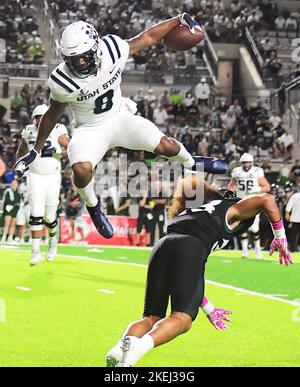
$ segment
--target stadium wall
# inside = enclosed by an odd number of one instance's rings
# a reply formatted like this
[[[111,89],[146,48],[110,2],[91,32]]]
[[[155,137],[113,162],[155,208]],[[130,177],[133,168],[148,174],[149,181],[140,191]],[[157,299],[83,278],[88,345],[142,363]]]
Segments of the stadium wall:
[[[245,47],[239,47],[240,57],[240,77],[241,89],[244,89],[246,99],[249,104],[257,101],[257,98],[264,98],[269,99],[270,95],[270,91],[266,90],[263,82],[250,55],[248,51]]]
[[[232,99],[233,77],[233,61],[227,60],[220,60],[218,64],[218,86],[220,91],[223,96],[227,97],[228,101]]]

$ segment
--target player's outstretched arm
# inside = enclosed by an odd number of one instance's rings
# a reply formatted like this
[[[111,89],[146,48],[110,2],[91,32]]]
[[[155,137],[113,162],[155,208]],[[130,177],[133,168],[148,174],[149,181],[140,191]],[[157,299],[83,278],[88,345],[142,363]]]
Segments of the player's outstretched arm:
[[[17,159],[23,156],[27,153],[28,153],[29,150],[27,144],[23,138],[22,138],[19,145],[17,150],[16,157]]]
[[[39,154],[44,145],[46,140],[49,136],[59,118],[63,113],[67,104],[58,102],[50,98],[50,104],[49,108],[46,113],[42,117],[39,126],[38,133],[33,149]]]
[[[254,196],[248,197],[238,202],[229,208],[227,215],[227,219],[230,225],[236,222],[251,219],[260,213],[265,212],[268,218],[271,223],[276,222],[281,219],[281,215],[274,196],[269,194],[259,194]]]
[[[279,251],[279,255],[280,265],[284,262],[287,266],[292,263],[292,258],[288,249],[288,245],[283,222],[281,218],[281,214],[277,205],[275,197],[269,194],[261,194],[252,197],[246,198],[230,207],[227,213],[227,220],[229,225],[233,225],[241,221],[254,218],[258,213],[264,212],[270,221],[274,235],[274,239],[270,247],[270,255],[272,255],[276,249]]]
[[[172,30],[176,27],[181,24],[187,26],[192,34],[196,33],[195,32],[195,28],[200,27],[198,23],[189,15],[187,13],[183,13],[175,17],[161,22],[156,24],[138,35],[128,40],[130,48],[130,55],[134,54],[138,52],[147,47],[159,44],[162,39]]]

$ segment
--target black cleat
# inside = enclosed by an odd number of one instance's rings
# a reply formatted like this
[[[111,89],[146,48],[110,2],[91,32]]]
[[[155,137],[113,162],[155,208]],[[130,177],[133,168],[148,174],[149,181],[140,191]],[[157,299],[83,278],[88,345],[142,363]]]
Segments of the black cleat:
[[[87,206],[86,207],[93,222],[96,228],[100,235],[102,235],[104,238],[109,239],[114,235],[114,231],[112,226],[108,220],[106,216],[101,209],[100,199],[98,199],[98,203],[95,207],[91,207]]]
[[[226,174],[228,170],[228,165],[225,161],[214,157],[194,156],[193,157],[194,161],[195,159],[195,163],[192,169],[192,170],[196,171],[197,165],[202,164],[204,165],[204,172],[210,173],[213,174]]]

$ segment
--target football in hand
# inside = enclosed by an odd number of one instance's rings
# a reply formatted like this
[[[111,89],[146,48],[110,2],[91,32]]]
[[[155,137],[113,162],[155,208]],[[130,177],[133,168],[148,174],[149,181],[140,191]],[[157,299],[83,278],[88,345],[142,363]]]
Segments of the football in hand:
[[[205,38],[205,34],[200,27],[195,28],[195,34],[192,34],[186,26],[179,25],[169,32],[164,38],[163,43],[166,47],[177,50],[188,50],[192,48]]]

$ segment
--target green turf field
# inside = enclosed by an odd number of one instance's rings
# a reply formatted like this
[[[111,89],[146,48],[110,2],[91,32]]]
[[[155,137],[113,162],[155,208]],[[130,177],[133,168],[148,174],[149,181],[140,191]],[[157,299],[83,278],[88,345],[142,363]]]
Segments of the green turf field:
[[[103,366],[106,352],[115,344],[128,323],[140,317],[143,307],[144,287],[149,250],[77,246],[60,246],[58,259],[53,263],[45,263],[33,268],[29,267],[29,246],[13,247],[0,247],[0,366]],[[280,266],[274,258],[258,261],[254,259],[241,260],[239,252],[221,251],[210,257],[207,267],[207,296],[218,306],[230,309],[234,312],[229,330],[224,332],[214,330],[201,313],[191,331],[171,342],[152,351],[139,362],[137,366],[300,366],[300,307],[292,302],[297,299],[300,303],[300,256],[296,257],[294,265],[288,268]]]

